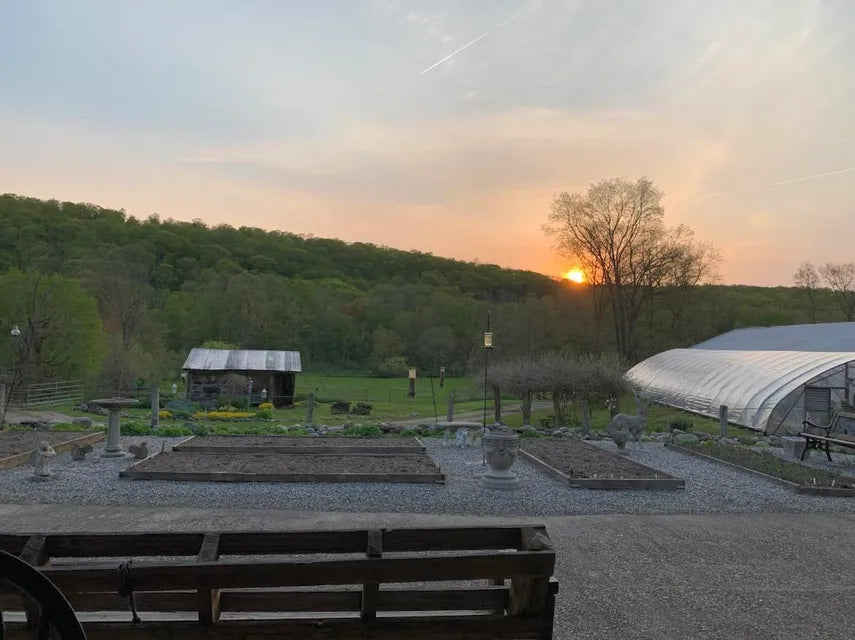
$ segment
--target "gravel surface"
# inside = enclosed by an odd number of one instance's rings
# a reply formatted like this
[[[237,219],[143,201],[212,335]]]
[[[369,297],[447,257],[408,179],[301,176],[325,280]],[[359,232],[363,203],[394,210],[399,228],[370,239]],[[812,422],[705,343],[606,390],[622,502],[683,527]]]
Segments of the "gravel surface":
[[[230,507],[316,511],[462,514],[470,515],[531,516],[625,513],[665,514],[747,512],[810,512],[831,511],[855,513],[855,499],[795,495],[783,487],[747,474],[665,449],[660,443],[629,444],[629,458],[686,480],[686,491],[601,491],[570,488],[525,461],[518,461],[514,467],[521,479],[521,489],[506,492],[481,488],[477,482],[484,469],[479,448],[443,447],[440,440],[426,438],[428,453],[446,475],[446,485],[366,484],[308,484],[181,482],[120,479],[117,473],[133,464],[133,459],[103,459],[97,456],[104,448],[101,442],[84,462],[72,462],[69,454],[59,454],[54,462],[54,475],[46,481],[34,481],[29,466],[0,472],[0,494],[7,503],[115,504],[145,506]],[[180,442],[185,438],[136,438],[122,438],[125,445],[147,440],[153,452]],[[607,449],[615,447],[610,441],[597,444]]]

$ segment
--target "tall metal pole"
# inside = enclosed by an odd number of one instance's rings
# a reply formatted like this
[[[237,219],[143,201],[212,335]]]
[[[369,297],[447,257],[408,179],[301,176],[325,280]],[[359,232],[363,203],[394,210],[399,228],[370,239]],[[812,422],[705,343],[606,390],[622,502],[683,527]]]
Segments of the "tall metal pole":
[[[488,358],[489,350],[484,343],[485,361],[484,386],[483,417],[483,422],[485,430],[487,425],[487,392],[488,370]],[[487,322],[485,336],[490,330],[490,313],[488,310],[487,315]]]

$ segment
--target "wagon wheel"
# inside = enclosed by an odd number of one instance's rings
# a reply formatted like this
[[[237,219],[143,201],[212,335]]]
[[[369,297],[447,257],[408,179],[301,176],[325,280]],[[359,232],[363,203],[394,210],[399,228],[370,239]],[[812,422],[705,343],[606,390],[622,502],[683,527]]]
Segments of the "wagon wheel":
[[[0,551],[0,580],[8,583],[38,605],[38,616],[35,635],[39,640],[47,639],[52,628],[55,632],[55,636],[63,640],[86,640],[86,635],[71,606],[59,589],[46,577],[37,570],[19,558],[4,551]],[[6,638],[5,627],[0,610],[0,640]]]

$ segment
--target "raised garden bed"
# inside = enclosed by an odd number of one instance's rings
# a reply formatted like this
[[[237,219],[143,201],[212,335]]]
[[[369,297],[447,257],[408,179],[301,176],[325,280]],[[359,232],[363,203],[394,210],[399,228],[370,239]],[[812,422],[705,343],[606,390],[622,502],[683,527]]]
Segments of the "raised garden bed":
[[[425,452],[425,446],[416,438],[331,437],[247,436],[196,436],[174,447],[173,451],[205,453],[222,453],[226,451],[236,453],[282,453],[291,455],[308,454],[314,455],[325,454],[345,455],[350,454],[368,455],[375,454],[382,455],[419,454]]]
[[[665,444],[669,449],[760,476],[789,488],[797,493],[815,495],[841,497],[855,497],[855,479],[808,466],[800,463],[784,460],[770,453],[755,451],[743,446],[724,444],[710,441],[710,444],[684,445]]]
[[[293,455],[273,453],[206,453],[179,451],[157,454],[139,462],[119,475],[125,478],[191,481],[249,482],[337,482],[406,483],[444,483],[444,476],[434,462],[425,454],[372,456],[352,455]]]
[[[103,431],[77,432],[53,431],[16,431],[0,431],[0,469],[6,469],[16,467],[27,463],[32,453],[42,441],[48,441],[58,454],[70,450],[76,444],[93,444],[104,439]]]
[[[520,456],[536,465],[555,477],[567,482],[571,487],[593,489],[685,489],[685,481],[580,440],[551,438],[552,439],[525,440],[521,445]]]

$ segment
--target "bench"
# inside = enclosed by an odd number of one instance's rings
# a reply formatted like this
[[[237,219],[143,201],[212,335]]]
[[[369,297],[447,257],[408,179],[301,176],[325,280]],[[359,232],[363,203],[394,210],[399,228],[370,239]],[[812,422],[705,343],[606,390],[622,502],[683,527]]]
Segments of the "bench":
[[[803,420],[803,431],[797,434],[805,439],[805,446],[801,455],[801,460],[803,460],[807,452],[811,449],[821,450],[825,452],[828,461],[832,461],[830,453],[830,446],[833,445],[851,448],[855,448],[855,438],[844,434],[838,434],[835,438],[832,434],[836,431],[841,413],[835,412],[829,424],[825,426],[815,424],[809,420]],[[813,429],[821,433],[811,433],[808,429]],[[848,416],[851,414],[844,414],[842,415]]]
[[[444,528],[282,532],[0,535],[0,549],[26,560],[61,591],[74,609],[88,637],[130,640],[175,637],[183,640],[256,637],[307,639],[355,638],[425,640],[429,638],[551,638],[557,585],[552,576],[556,556],[545,528],[536,525]],[[0,588],[0,610],[8,638],[28,637],[44,623],[33,604],[7,585]]]

